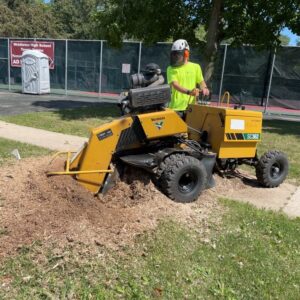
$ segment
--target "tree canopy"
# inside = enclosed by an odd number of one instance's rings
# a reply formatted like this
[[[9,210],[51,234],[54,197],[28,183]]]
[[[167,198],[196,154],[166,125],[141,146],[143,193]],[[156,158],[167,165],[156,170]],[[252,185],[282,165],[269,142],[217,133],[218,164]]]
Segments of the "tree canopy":
[[[15,0],[8,0],[6,1],[0,0],[0,36],[7,37],[38,37],[45,38],[43,37],[57,38],[62,36],[62,32],[59,28],[59,24],[53,14],[50,7],[42,1],[26,0],[27,1]]]
[[[212,66],[219,44],[223,41],[236,45],[247,44],[261,48],[272,48],[282,44],[288,44],[288,39],[280,35],[283,28],[287,27],[294,33],[300,35],[300,0],[273,0],[269,1],[253,0],[242,1],[238,0],[149,0],[145,1],[127,0],[53,0],[46,4],[43,0],[0,0],[0,36],[62,38],[87,39],[107,39],[112,45],[121,45],[123,39],[138,39],[150,44],[159,41],[170,41],[180,38],[186,38],[191,44],[202,46],[206,61],[205,66],[207,70]]]
[[[95,37],[95,24],[93,20],[93,16],[96,12],[99,1],[95,0],[55,0],[51,2],[50,6],[53,14],[61,28],[61,32],[65,38],[84,39],[91,39]]]
[[[271,48],[281,44],[280,33],[283,28],[287,27],[296,34],[300,34],[300,0],[275,0],[271,1],[251,0],[191,0],[187,1],[181,0],[150,0],[146,1],[126,0],[106,0],[106,10],[96,13],[96,21],[98,30],[97,34],[99,38],[107,39],[114,44],[118,44],[124,38],[136,38],[149,43],[171,39],[184,38],[193,44],[204,44],[197,35],[198,25],[203,25],[206,33],[205,44],[206,72],[210,69],[221,41],[228,40],[234,45],[249,44],[261,48]]]
[[[284,35],[280,35],[279,40],[280,40],[280,44],[283,46],[285,46],[289,45],[290,41],[290,38],[288,36]]]
[[[95,24],[92,16],[96,13],[99,1],[95,0],[53,0],[49,3],[46,3],[42,0],[0,0],[0,36],[9,37],[29,37],[56,38],[69,38],[88,39],[95,38]]]
[[[200,41],[195,33],[201,24],[207,32],[213,16],[218,25],[214,32],[218,42],[230,39],[233,44],[250,44],[258,46],[267,47],[281,44],[280,33],[283,28],[287,27],[295,33],[300,34],[300,0],[275,0],[271,1],[249,0],[244,1],[234,0],[192,0],[188,1],[180,0],[162,0],[158,1],[154,0],[143,1],[127,0],[106,0],[106,10],[97,13],[96,21],[98,25],[98,33],[99,37],[109,39],[111,42],[116,43],[123,38],[132,37],[143,40],[147,42],[163,41],[169,39],[176,39],[180,37],[184,37],[192,42]],[[213,9],[218,6],[215,12],[218,14],[213,15]]]

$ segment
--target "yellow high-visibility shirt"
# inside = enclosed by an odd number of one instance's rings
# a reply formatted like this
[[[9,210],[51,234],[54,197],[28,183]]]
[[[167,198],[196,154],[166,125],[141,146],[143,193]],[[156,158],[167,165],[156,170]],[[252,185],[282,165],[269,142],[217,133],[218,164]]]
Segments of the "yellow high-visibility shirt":
[[[197,86],[195,85],[200,83],[204,80],[203,77],[201,68],[199,64],[189,62],[181,66],[177,67],[168,66],[167,71],[167,76],[168,84],[170,84],[174,81],[178,81],[179,85],[189,90],[192,90]],[[196,97],[185,94],[178,91],[172,87],[172,91],[171,100],[169,107],[173,109],[178,111],[182,111],[187,109],[188,104],[194,103]]]

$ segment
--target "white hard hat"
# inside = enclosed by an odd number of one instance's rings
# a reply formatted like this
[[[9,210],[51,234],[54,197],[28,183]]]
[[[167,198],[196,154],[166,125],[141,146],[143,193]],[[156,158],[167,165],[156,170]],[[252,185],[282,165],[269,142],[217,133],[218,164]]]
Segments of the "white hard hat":
[[[175,41],[172,45],[171,51],[179,51],[186,50],[190,51],[190,48],[186,40],[182,39],[179,39]]]

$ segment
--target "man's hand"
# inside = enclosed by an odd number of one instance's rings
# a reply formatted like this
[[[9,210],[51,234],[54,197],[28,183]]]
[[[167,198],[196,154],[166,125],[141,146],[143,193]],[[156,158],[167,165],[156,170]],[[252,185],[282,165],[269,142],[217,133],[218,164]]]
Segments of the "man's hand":
[[[209,96],[210,92],[208,88],[206,87],[205,86],[202,90],[203,95],[205,96]]]
[[[191,96],[195,96],[198,97],[200,92],[201,91],[197,88],[194,88],[190,93]]]

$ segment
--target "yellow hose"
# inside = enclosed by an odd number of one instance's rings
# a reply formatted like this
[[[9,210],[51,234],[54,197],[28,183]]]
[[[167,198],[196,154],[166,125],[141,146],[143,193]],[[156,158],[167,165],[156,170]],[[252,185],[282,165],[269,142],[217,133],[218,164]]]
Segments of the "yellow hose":
[[[230,105],[230,94],[227,90],[223,95],[221,101],[221,103],[220,103],[222,107],[225,98],[227,95],[227,107],[231,106]]]

